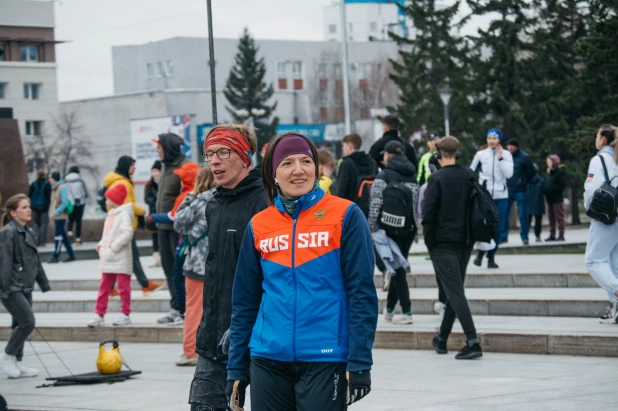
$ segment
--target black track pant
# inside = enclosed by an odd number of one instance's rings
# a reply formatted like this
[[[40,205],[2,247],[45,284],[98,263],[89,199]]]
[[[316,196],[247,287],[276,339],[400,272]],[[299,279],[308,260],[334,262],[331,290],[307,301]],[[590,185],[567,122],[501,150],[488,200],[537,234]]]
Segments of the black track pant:
[[[444,289],[447,299],[445,314],[441,325],[439,334],[441,339],[446,340],[451,332],[456,317],[461,324],[468,341],[477,337],[476,331],[466,296],[464,290],[464,283],[467,267],[470,257],[472,251],[471,247],[459,248],[436,248],[431,251],[431,259],[436,273]]]
[[[277,361],[253,357],[251,361],[250,373],[251,377],[250,391],[251,411],[339,411],[347,409],[346,402],[347,381],[346,376],[347,363],[334,363],[318,362],[314,363],[298,362],[294,363]]]
[[[177,309],[172,278],[172,273],[175,255],[175,250],[178,244],[179,238],[178,234],[172,230],[158,230],[159,250],[161,258],[161,264],[164,271],[169,292],[171,296],[170,305],[172,309]]]
[[[12,291],[7,299],[0,299],[8,312],[12,317],[12,332],[4,352],[9,355],[16,356],[17,361],[21,361],[23,356],[24,345],[27,339],[35,327],[35,320],[32,308],[32,293],[24,293],[20,291]]]
[[[406,277],[407,272],[402,268],[396,270],[396,274],[392,278],[387,297],[387,309],[392,310],[394,309],[398,300],[404,313],[411,312],[410,294]],[[394,237],[389,237],[396,242],[403,256],[407,258],[409,251],[414,240],[414,237],[405,236],[403,237]]]

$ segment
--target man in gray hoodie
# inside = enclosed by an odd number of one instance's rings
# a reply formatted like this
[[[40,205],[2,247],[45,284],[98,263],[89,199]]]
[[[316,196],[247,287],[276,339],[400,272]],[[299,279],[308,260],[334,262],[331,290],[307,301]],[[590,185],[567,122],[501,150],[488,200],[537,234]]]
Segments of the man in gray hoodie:
[[[79,247],[82,243],[81,238],[81,232],[83,216],[88,194],[86,186],[80,175],[80,169],[76,166],[72,166],[65,178],[65,182],[69,192],[69,198],[73,205],[73,212],[69,215],[68,222],[68,235],[70,239],[75,238],[75,245]],[[75,234],[73,231],[73,227],[75,224]]]

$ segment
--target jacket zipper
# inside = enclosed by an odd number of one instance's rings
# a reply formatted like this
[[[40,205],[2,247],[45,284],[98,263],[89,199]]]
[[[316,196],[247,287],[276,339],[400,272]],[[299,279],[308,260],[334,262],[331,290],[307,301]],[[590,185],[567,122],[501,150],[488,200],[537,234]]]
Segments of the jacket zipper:
[[[216,278],[216,287],[217,291],[216,296],[216,300],[214,305],[215,317],[213,318],[219,318],[218,311],[218,300],[219,302],[218,296],[220,292],[220,283],[218,275]],[[214,343],[213,356],[215,361],[219,361],[217,354],[218,354],[218,350],[217,331],[218,325],[216,323],[214,333]],[[224,201],[223,211],[220,215],[225,215],[225,211],[227,207],[229,199],[226,199],[225,203]],[[220,219],[218,226],[220,232],[223,219]],[[220,273],[222,267],[218,267],[218,273]],[[225,257],[220,260],[225,261]]]
[[[338,346],[342,345],[341,344],[342,326],[342,319],[343,315],[342,310],[342,301],[340,298],[339,305],[339,317],[338,336]]]
[[[296,325],[297,321],[296,317],[297,309],[297,286],[295,268],[295,250],[296,228],[297,220],[298,216],[295,210],[295,217],[293,220],[292,250],[292,272],[294,288],[294,301],[293,324],[293,334],[292,345],[294,362],[298,361],[297,360],[296,355]]]

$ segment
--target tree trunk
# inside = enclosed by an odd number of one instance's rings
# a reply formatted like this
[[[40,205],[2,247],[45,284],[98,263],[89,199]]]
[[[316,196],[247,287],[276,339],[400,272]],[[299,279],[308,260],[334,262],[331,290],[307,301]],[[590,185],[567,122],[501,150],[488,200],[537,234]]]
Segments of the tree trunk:
[[[580,189],[575,187],[571,187],[571,209],[572,221],[572,225],[581,225],[580,214],[579,203],[581,195]]]

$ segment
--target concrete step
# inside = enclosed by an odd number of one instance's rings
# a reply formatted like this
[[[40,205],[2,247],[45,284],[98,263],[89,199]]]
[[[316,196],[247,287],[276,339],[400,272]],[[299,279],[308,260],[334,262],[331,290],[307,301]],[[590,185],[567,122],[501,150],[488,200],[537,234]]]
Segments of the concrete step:
[[[562,317],[598,317],[606,311],[608,303],[606,293],[600,288],[468,288],[466,292],[472,313],[476,315],[537,316]],[[34,291],[33,310],[38,313],[53,312],[64,312],[68,313],[93,312],[97,293],[93,291],[62,291],[43,293]],[[141,291],[133,291],[131,304],[133,312],[168,312],[170,295],[167,290],[160,290],[147,296],[142,295]],[[410,290],[413,314],[431,314],[438,295],[437,289],[419,288]],[[378,290],[380,313],[384,310],[388,293]],[[116,297],[109,300],[110,312],[119,311],[120,299]],[[0,312],[6,312],[4,307],[0,305]]]
[[[99,257],[96,251],[97,242],[84,242],[80,247],[73,244],[73,248],[75,255],[78,260],[98,260]],[[152,240],[138,240],[137,243],[139,251],[141,256],[150,256],[152,253]],[[42,262],[48,261],[53,255],[54,249],[53,241],[44,247],[37,248]],[[62,245],[61,254],[61,259],[66,258],[66,249]]]
[[[598,356],[618,356],[618,325],[610,324],[600,324],[596,319],[576,318],[482,316],[475,316],[474,320],[483,349],[487,352],[579,355]],[[107,326],[95,329],[89,329],[86,325],[93,313],[45,313],[37,314],[37,329],[32,335],[33,340],[42,340],[40,333],[49,341],[66,341],[97,342],[113,337],[122,342],[157,343],[171,343],[180,344],[182,340],[182,326],[171,327],[157,324],[156,320],[161,313],[136,313],[131,314],[133,325],[120,327]],[[440,322],[438,315],[414,315],[414,325],[398,325],[387,322],[380,315],[374,348],[378,348],[431,350],[431,341]],[[459,323],[455,322],[453,336],[449,340],[449,350],[455,352],[463,346],[464,340]],[[7,340],[10,333],[10,315],[0,313],[0,340]],[[106,319],[109,325],[116,316],[116,312],[108,312]]]

